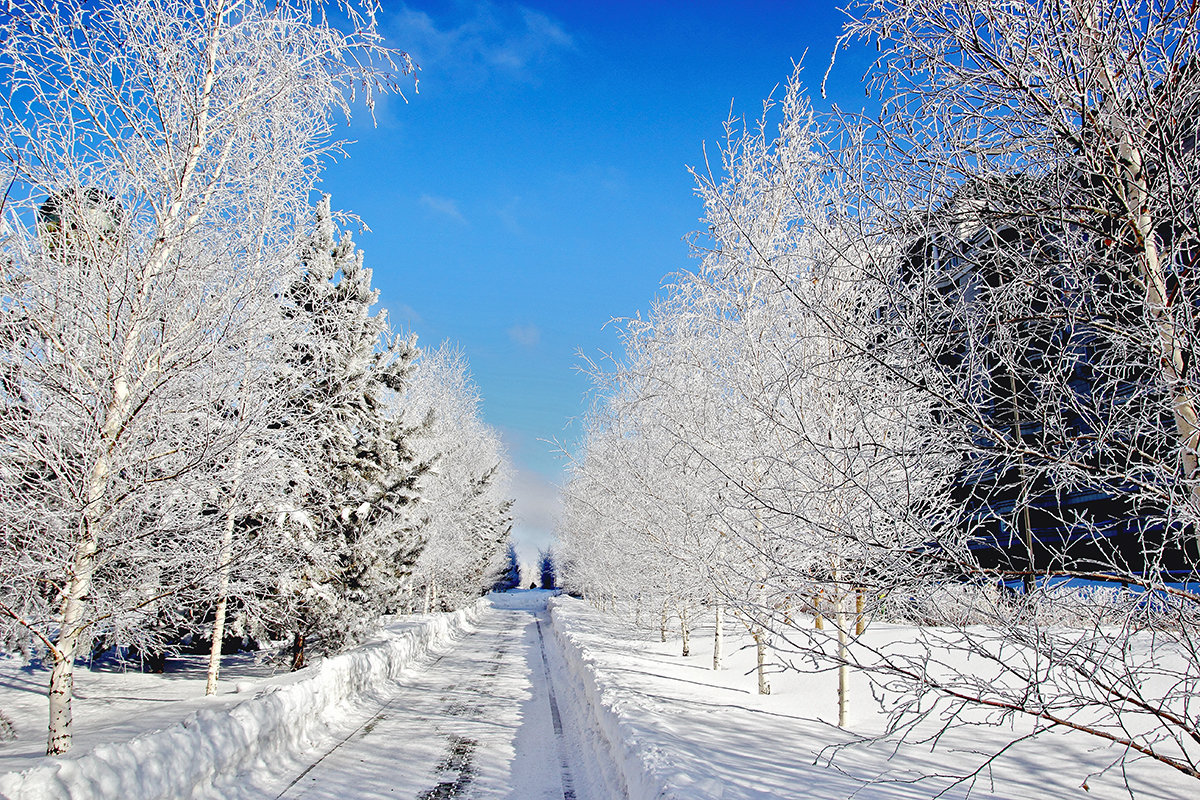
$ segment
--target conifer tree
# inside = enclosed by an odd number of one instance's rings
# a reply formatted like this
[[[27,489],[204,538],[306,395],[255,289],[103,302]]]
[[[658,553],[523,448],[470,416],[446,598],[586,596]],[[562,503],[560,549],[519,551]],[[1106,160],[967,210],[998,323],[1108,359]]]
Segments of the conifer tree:
[[[328,195],[318,203],[311,240],[301,249],[302,272],[286,293],[284,314],[295,325],[280,379],[287,389],[278,424],[304,433],[292,440],[290,458],[296,470],[294,481],[297,546],[305,555],[305,566],[281,585],[281,600],[290,607],[294,621],[293,668],[303,666],[307,644],[315,639],[324,650],[357,638],[387,607],[424,544],[414,527],[413,508],[419,497],[418,481],[429,465],[417,461],[409,441],[418,426],[410,426],[397,399],[406,385],[416,353],[415,336],[403,340],[389,330],[385,312],[371,314],[379,293],[371,287],[371,274],[348,234],[338,240]]]

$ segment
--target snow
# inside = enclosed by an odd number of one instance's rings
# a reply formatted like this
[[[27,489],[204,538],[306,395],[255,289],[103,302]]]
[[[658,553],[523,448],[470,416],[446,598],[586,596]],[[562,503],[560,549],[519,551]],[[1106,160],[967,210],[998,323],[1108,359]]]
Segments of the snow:
[[[417,625],[401,623],[386,629],[372,642],[301,671],[260,681],[248,699],[244,680],[236,683],[237,694],[219,696],[177,722],[160,727],[165,718],[189,711],[196,704],[171,704],[171,710],[141,718],[136,697],[110,707],[118,716],[122,710],[136,715],[115,726],[84,731],[72,756],[40,759],[26,769],[0,775],[0,795],[11,800],[50,800],[54,798],[115,798],[143,800],[162,798],[257,796],[255,784],[291,767],[298,755],[326,742],[332,732],[342,729],[361,703],[394,681],[405,669],[433,647],[447,645],[454,637],[463,635],[485,606],[482,601],[463,611],[420,618]],[[28,759],[28,740],[0,745],[0,769],[21,768]],[[88,679],[84,678],[82,708],[87,706]],[[18,730],[29,730],[28,720],[19,716]],[[169,700],[175,689],[160,699]]]
[[[1140,800],[1172,800],[1196,796],[1195,781],[1155,762],[1140,760],[1097,776],[1122,753],[1091,736],[1047,732],[1014,745],[988,767],[983,762],[1007,743],[1029,731],[978,725],[952,730],[935,747],[914,740],[901,744],[868,740],[881,731],[882,719],[864,675],[851,675],[848,730],[837,729],[836,673],[777,672],[770,677],[771,695],[757,695],[753,642],[747,634],[736,635],[733,622],[726,627],[725,668],[712,671],[711,624],[692,633],[692,657],[681,657],[678,636],[664,644],[630,632],[629,625],[572,598],[561,597],[550,602],[554,633],[579,691],[586,697],[590,721],[626,786],[629,800],[760,800],[802,797],[815,800],[914,800],[938,796],[948,798],[1129,798],[1126,782]],[[877,626],[874,637],[903,640],[906,629],[900,626]],[[976,779],[956,780],[979,769]],[[832,747],[858,741],[844,750]]]
[[[752,641],[727,624],[725,669],[711,670],[711,624],[693,632],[691,657],[680,657],[678,636],[665,643],[631,631],[627,623],[578,600],[538,590],[491,595],[463,612],[399,619],[372,642],[297,673],[268,676],[234,663],[216,698],[177,699],[203,691],[203,671],[161,676],[80,670],[80,727],[76,752],[67,758],[34,758],[41,741],[32,701],[44,717],[44,697],[31,672],[0,667],[0,704],[16,723],[20,738],[0,746],[0,795],[8,800],[205,798],[311,800],[456,797],[550,800],[762,800],[778,798],[885,800],[976,797],[998,799],[1128,797],[1125,781],[1140,800],[1171,800],[1195,795],[1194,781],[1146,759],[1103,772],[1121,754],[1090,736],[1048,733],[1014,745],[988,767],[986,757],[1027,731],[979,726],[952,730],[936,745],[871,741],[883,721],[864,675],[852,675],[848,729],[836,728],[836,673],[773,672],[771,695],[757,695]],[[902,642],[905,627],[876,625],[867,635]],[[975,780],[956,779],[978,769]]]
[[[473,633],[442,652],[425,668],[401,677],[373,715],[334,749],[325,751],[298,780],[290,776],[278,785],[266,786],[265,796],[289,800],[372,800],[395,797],[420,798],[511,798],[515,800],[563,800],[569,786],[578,800],[611,800],[618,795],[605,790],[580,763],[571,742],[555,728],[550,698],[561,694],[560,674],[541,654],[547,592],[526,591],[491,595],[488,605],[473,624]]]

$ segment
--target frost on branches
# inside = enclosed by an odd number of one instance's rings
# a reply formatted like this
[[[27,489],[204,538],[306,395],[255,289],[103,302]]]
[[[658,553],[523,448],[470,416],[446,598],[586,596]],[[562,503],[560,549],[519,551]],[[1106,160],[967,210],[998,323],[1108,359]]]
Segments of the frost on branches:
[[[287,458],[294,466],[293,506],[285,517],[296,538],[292,548],[303,554],[303,567],[279,582],[280,617],[292,620],[293,668],[300,668],[313,641],[328,652],[358,640],[383,613],[391,613],[393,600],[423,543],[414,509],[420,495],[419,482],[429,465],[418,459],[409,441],[416,429],[400,402],[416,356],[415,337],[400,339],[389,331],[385,313],[371,314],[379,293],[371,287],[371,273],[349,235],[337,240],[328,195],[317,206],[313,233],[300,249],[300,273],[285,292],[282,312],[292,331],[279,366],[280,404],[275,426],[289,433]]]
[[[403,399],[416,351],[413,342],[389,333],[361,258],[348,238],[338,241],[327,200],[313,213],[309,199],[325,156],[342,148],[332,136],[335,111],[347,112],[356,92],[368,103],[413,69],[405,54],[383,46],[369,4],[205,2],[177,5],[131,1],[14,5],[1,23],[0,79],[9,102],[0,130],[6,160],[0,276],[0,649],[50,663],[48,752],[63,753],[71,744],[72,685],[77,659],[111,648],[152,669],[185,640],[211,643],[209,691],[217,685],[222,647],[230,636],[312,641],[329,650],[361,634],[394,606],[423,542],[419,479],[429,467],[411,445],[427,410],[409,414]]]
[[[512,524],[512,500],[508,495],[512,468],[498,433],[479,418],[481,397],[471,378],[463,353],[444,343],[438,350],[423,352],[404,398],[405,406],[426,420],[413,446],[434,468],[424,482],[420,526],[427,543],[405,585],[405,611],[418,608],[423,612],[458,609],[490,590],[507,567],[508,539]]]
[[[829,212],[838,187],[817,156],[817,129],[794,81],[783,103],[784,125],[771,146],[765,122],[744,131],[732,122],[724,159],[726,179],[701,178],[710,228],[698,247],[704,259],[697,274],[683,275],[647,322],[627,325],[626,362],[601,377],[607,390],[589,427],[588,440],[568,487],[566,584],[578,583],[582,564],[613,564],[611,550],[598,551],[584,521],[602,512],[618,548],[649,548],[672,565],[671,578],[632,595],[640,602],[659,594],[665,605],[726,607],[747,626],[762,650],[801,614],[819,612],[833,619],[835,646],[845,647],[853,598],[878,598],[880,585],[920,569],[911,552],[930,537],[928,521],[906,501],[914,492],[928,496],[946,468],[945,456],[920,427],[930,410],[873,350],[882,333],[878,292],[864,276],[882,254],[854,238],[856,225]],[[825,633],[815,632],[808,649],[826,647]],[[759,692],[770,691],[760,666]]]
[[[884,101],[880,120],[837,113],[819,120],[801,99],[795,77],[779,108],[779,129],[733,123],[718,175],[697,171],[707,229],[695,238],[701,266],[679,277],[647,320],[627,323],[625,358],[596,371],[599,397],[567,490],[561,565],[564,585],[657,626],[657,607],[727,609],[772,647],[760,657],[794,669],[860,669],[872,679],[889,715],[888,735],[934,741],[947,726],[1021,722],[1033,732],[1070,730],[1112,746],[1112,767],[1139,758],[1200,778],[1199,547],[1195,351],[1200,296],[1195,284],[1200,110],[1200,12],[1186,4],[926,2],[878,1],[856,5],[846,37],[879,43],[872,87]],[[912,637],[894,642],[862,636],[872,619],[903,623]],[[1003,750],[979,755],[977,778]],[[637,565],[662,564],[661,580]],[[842,681],[839,722],[849,700]]]

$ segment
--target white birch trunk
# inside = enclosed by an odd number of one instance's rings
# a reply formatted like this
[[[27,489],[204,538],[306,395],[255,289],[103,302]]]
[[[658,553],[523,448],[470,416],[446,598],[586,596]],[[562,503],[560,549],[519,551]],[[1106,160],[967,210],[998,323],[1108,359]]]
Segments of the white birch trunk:
[[[714,602],[714,617],[715,625],[713,645],[713,670],[721,670],[723,653],[723,627],[722,608],[719,602]]]
[[[232,510],[227,515],[222,535],[219,556],[217,599],[214,622],[212,628],[212,643],[210,651],[205,692],[206,696],[215,694],[219,677],[227,607],[229,580],[229,560],[232,547],[232,537],[234,522]]]
[[[765,677],[766,647],[765,631],[760,627],[756,627],[752,634],[756,645],[758,692],[761,695],[766,695],[771,693],[771,688]]]
[[[690,629],[688,617],[688,608],[686,602],[680,605],[679,616],[681,628],[682,646],[682,656],[686,657],[690,656]]]
[[[832,599],[834,606],[834,620],[837,631],[838,651],[838,727],[845,727],[846,711],[848,700],[847,630],[846,599],[841,583],[840,569],[835,565],[833,571],[834,586]]]
[[[101,536],[111,472],[111,457],[128,412],[130,389],[124,368],[114,376],[111,397],[107,405],[104,425],[101,431],[100,450],[89,473],[86,491],[88,502],[82,513],[83,534],[76,545],[74,559],[61,604],[59,635],[52,652],[53,662],[48,690],[49,717],[48,724],[47,755],[67,753],[72,744],[72,711],[74,667],[80,641],[87,627],[84,620],[85,598],[91,593],[96,554]],[[122,349],[122,366],[132,361],[136,331],[130,331]]]
[[[1157,337],[1157,355],[1162,375],[1170,396],[1173,417],[1180,445],[1180,461],[1184,479],[1192,483],[1190,497],[1194,513],[1200,513],[1200,425],[1193,383],[1186,380],[1185,332],[1178,331],[1171,314],[1169,296],[1158,244],[1155,221],[1149,212],[1149,186],[1144,154],[1117,113],[1113,133],[1118,143],[1116,194],[1122,200],[1141,253],[1141,281],[1145,288],[1145,304]],[[1095,70],[1109,97],[1121,97],[1114,74],[1093,46],[1090,53],[1101,67]],[[1098,23],[1093,9],[1080,18],[1081,27],[1094,29]]]
[[[91,593],[97,552],[107,505],[112,459],[130,410],[130,374],[144,321],[141,317],[152,282],[157,278],[175,250],[175,236],[181,213],[208,136],[208,118],[215,79],[215,66],[226,5],[219,1],[211,18],[213,24],[205,54],[206,71],[194,128],[195,138],[181,171],[175,197],[161,223],[158,245],[137,277],[137,289],[129,308],[130,324],[114,364],[111,393],[107,399],[99,452],[89,473],[86,488],[87,504],[82,513],[82,536],[77,544],[61,607],[60,634],[52,653],[53,663],[48,691],[49,711],[47,755],[65,754],[72,744],[72,711],[74,664],[80,641],[87,627],[84,620],[85,598]]]
[[[234,530],[236,522],[237,494],[240,488],[245,445],[244,440],[238,440],[235,450],[230,491],[230,503],[226,511],[218,553],[218,573],[217,600],[212,631],[212,646],[210,652],[205,692],[206,696],[216,694],[219,676],[228,600]]]

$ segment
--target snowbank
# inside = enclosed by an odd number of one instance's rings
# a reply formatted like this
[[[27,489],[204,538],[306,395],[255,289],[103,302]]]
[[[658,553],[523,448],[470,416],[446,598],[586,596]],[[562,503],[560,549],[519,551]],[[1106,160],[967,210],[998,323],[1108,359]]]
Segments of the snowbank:
[[[851,673],[847,728],[837,727],[837,671],[804,672],[779,669],[778,654],[772,654],[771,695],[757,695],[754,643],[744,631],[726,629],[725,668],[711,669],[711,625],[701,624],[692,638],[694,655],[681,657],[677,638],[664,644],[629,629],[627,622],[566,596],[550,601],[551,629],[571,679],[561,692],[575,691],[573,707],[624,782],[629,800],[847,800],[1039,800],[1046,799],[1169,800],[1196,796],[1195,780],[1147,759],[1126,761],[1124,768],[1109,768],[1124,752],[1095,738],[1065,730],[1043,731],[1034,738],[1035,722],[1021,719],[999,724],[966,724],[949,730],[934,742],[925,728],[914,729],[908,741],[871,738],[882,731],[882,711],[866,675]],[[874,647],[912,636],[908,627],[877,624],[867,635]]]
[[[574,690],[578,693],[577,704],[591,719],[585,721],[595,725],[608,749],[611,762],[619,772],[629,800],[673,800],[678,797],[703,797],[707,794],[676,794],[667,775],[662,774],[670,763],[663,758],[662,750],[654,744],[652,731],[641,731],[634,721],[643,716],[630,706],[632,701],[619,682],[610,679],[590,655],[584,632],[587,626],[575,620],[573,612],[583,605],[568,597],[550,599],[548,606],[554,635],[571,676]]]
[[[444,644],[474,621],[486,602],[482,600],[471,607],[451,614],[439,614],[403,631],[384,630],[378,639],[313,666],[263,685],[257,695],[227,708],[199,710],[178,724],[117,744],[103,744],[78,757],[45,758],[25,771],[0,775],[0,796],[9,800],[108,800],[228,797],[244,773],[269,771],[324,740],[355,705],[396,678],[405,667],[432,648]]]

